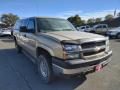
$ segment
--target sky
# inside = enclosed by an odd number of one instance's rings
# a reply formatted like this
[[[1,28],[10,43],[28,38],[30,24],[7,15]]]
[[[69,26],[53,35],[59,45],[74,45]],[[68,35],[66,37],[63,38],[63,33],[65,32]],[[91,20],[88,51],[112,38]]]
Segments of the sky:
[[[89,18],[95,18],[99,17],[103,18],[105,15],[110,14],[114,14],[115,8],[117,12],[120,12],[120,0],[0,0],[0,15],[1,15],[5,13],[12,13],[17,15],[21,17],[21,18],[35,16],[45,16],[56,17],[67,18],[71,16],[73,16],[77,14],[83,19],[86,20]]]

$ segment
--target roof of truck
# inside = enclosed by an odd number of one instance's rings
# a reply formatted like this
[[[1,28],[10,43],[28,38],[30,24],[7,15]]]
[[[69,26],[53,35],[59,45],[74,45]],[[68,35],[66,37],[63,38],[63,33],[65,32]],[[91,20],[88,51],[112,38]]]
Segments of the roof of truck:
[[[58,19],[62,19],[64,18],[57,17],[53,17],[41,16],[36,16],[32,17],[28,17],[24,18],[21,19],[33,18],[54,18]]]

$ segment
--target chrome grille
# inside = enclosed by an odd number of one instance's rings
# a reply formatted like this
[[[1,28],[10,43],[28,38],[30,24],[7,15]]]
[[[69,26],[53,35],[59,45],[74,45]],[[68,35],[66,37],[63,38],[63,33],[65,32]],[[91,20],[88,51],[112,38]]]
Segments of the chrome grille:
[[[106,45],[106,41],[105,40],[103,41],[99,41],[85,42],[81,44],[81,45],[83,57],[85,57],[98,54],[104,52],[105,52]]]
[[[82,49],[91,48],[99,46],[101,46],[105,45],[105,41],[100,41],[102,42],[88,42],[81,44]]]
[[[85,56],[88,56],[100,53],[105,51],[105,49],[100,49],[99,51],[95,51],[87,52],[83,52],[84,57]]]

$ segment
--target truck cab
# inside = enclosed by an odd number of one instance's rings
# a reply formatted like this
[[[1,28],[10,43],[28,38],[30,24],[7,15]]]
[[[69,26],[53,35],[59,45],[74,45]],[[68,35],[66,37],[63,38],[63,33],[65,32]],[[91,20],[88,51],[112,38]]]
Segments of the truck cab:
[[[105,35],[108,30],[108,25],[106,24],[98,24],[94,26],[93,25],[93,30],[95,33]]]

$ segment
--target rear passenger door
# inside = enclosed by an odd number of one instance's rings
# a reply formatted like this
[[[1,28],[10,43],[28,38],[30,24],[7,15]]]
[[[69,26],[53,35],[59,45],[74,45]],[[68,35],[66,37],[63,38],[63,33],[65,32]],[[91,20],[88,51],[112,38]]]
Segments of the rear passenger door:
[[[102,26],[100,25],[96,27],[96,33],[101,33],[102,29]]]
[[[105,34],[106,33],[108,29],[106,25],[103,25],[103,33]]]
[[[22,26],[23,20],[18,20],[15,25],[14,28],[14,29],[13,33],[17,41],[17,44],[21,46],[22,47],[24,47],[23,36],[22,37],[22,32],[20,32],[20,27]]]

